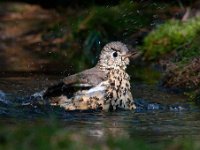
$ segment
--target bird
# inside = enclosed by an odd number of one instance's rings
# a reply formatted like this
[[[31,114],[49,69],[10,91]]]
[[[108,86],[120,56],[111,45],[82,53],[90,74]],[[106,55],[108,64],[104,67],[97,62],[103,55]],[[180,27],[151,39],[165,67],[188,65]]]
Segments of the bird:
[[[65,77],[58,83],[54,85],[47,88],[43,93],[43,99],[48,100],[51,105],[57,105],[63,108],[68,111],[77,110],[93,110],[114,111],[118,109],[129,110],[135,110],[136,106],[131,92],[130,81],[130,77],[126,71],[127,65],[129,66],[130,58],[136,57],[140,54],[136,50],[132,51],[129,51],[126,45],[119,41],[115,41],[107,44],[102,48],[99,59],[97,63],[94,67],[72,75]]]

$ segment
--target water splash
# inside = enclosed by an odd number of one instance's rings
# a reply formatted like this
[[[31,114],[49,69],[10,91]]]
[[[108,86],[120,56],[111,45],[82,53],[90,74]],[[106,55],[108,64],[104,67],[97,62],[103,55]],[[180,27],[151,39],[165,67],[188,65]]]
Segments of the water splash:
[[[179,103],[168,105],[170,104],[165,104],[150,102],[146,100],[142,99],[137,99],[135,100],[136,108],[137,106],[136,112],[143,112],[156,111],[171,112],[177,112],[188,111],[192,109],[190,105],[188,104]]]
[[[0,89],[0,103],[3,104],[9,104],[10,103],[6,98],[6,94],[2,91]]]

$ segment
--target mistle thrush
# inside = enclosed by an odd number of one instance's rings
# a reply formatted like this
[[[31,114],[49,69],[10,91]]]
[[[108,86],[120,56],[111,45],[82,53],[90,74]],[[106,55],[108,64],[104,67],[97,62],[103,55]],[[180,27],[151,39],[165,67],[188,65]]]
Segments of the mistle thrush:
[[[99,60],[96,66],[90,69],[84,71],[64,78],[61,82],[56,85],[49,87],[44,93],[43,98],[49,100],[52,105],[58,105],[65,108],[67,110],[78,110],[97,109],[101,109],[106,111],[111,110],[115,110],[118,108],[128,110],[132,110],[136,109],[130,88],[130,81],[129,83],[130,77],[126,72],[126,68],[129,63],[129,57],[133,56],[137,56],[138,53],[135,51],[130,52],[126,46],[126,45],[120,42],[112,42],[105,45],[102,50],[100,56]]]

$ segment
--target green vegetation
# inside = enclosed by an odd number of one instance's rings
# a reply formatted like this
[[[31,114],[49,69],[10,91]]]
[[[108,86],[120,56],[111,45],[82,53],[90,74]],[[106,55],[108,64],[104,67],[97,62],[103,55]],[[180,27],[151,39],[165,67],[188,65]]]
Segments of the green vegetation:
[[[173,51],[177,51],[181,60],[185,62],[189,60],[193,57],[198,56],[200,55],[199,47],[199,43],[198,43],[200,36],[199,37],[200,29],[200,18],[196,18],[189,20],[186,22],[182,22],[178,20],[171,20],[159,26],[153,31],[144,39],[144,43],[142,47],[144,51],[146,59],[150,60],[154,60],[157,59],[166,54]]]
[[[74,15],[76,12],[71,13],[74,14],[66,17],[72,24],[68,24],[72,30],[72,38],[71,42],[81,41],[81,49],[78,53],[79,59],[78,58],[79,63],[75,67],[83,65],[83,67],[79,67],[78,70],[82,69],[86,66],[90,66],[96,64],[98,56],[100,52],[102,46],[106,43],[112,40],[124,40],[128,38],[142,28],[147,28],[151,24],[153,13],[151,10],[156,8],[156,6],[151,4],[147,6],[142,6],[144,7],[141,11],[141,5],[135,2],[131,1],[127,1],[125,0],[116,5],[106,6],[101,6],[95,5],[91,6],[85,10],[84,9],[80,10],[78,15]],[[80,58],[80,52],[82,53],[82,58]],[[76,65],[76,60],[74,60],[74,61]],[[73,52],[73,50],[70,51]]]
[[[3,67],[9,70],[41,70],[41,66],[47,70],[51,70],[53,68],[59,72],[71,66],[74,68],[74,72],[76,72],[92,66],[96,63],[98,56],[103,45],[109,41],[118,40],[132,45],[132,42],[125,42],[128,41],[136,41],[141,32],[145,31],[146,32],[153,27],[154,21],[159,20],[159,18],[166,18],[170,16],[166,11],[168,12],[169,4],[162,2],[155,3],[145,2],[145,4],[133,1],[121,0],[107,5],[106,4],[98,4],[94,2],[85,2],[88,3],[87,7],[57,7],[53,10],[35,5],[24,3],[2,3],[1,8],[3,13],[4,19],[10,21],[4,21],[1,26],[3,32],[2,35],[7,38],[5,41],[9,41],[10,35],[13,39],[17,39],[20,35],[20,42],[14,40],[14,45],[7,42],[5,48],[10,50],[12,45],[19,56],[15,63],[8,63],[8,66]],[[6,62],[13,61],[12,57],[17,57],[9,51],[5,50],[6,55],[5,58]],[[26,65],[30,62],[35,62],[34,66],[27,69]],[[22,57],[27,59],[24,62],[20,61]],[[21,66],[20,68],[15,67],[17,66]],[[2,41],[4,45],[6,43]],[[51,67],[45,67],[47,66],[53,66]],[[13,28],[15,29],[13,33]]]
[[[39,51],[41,52],[45,49],[49,50],[48,44],[51,47],[56,51],[50,55],[46,58],[52,61],[57,60],[62,60],[63,63],[70,65],[72,64],[76,71],[80,71],[81,70],[92,66],[96,63],[101,49],[104,44],[112,40],[124,40],[128,38],[142,28],[148,28],[152,21],[153,12],[150,10],[155,9],[156,11],[156,5],[151,4],[144,6],[141,11],[141,5],[135,2],[131,1],[122,1],[116,5],[105,6],[93,5],[86,9],[81,8],[78,10],[59,10],[63,18],[54,22],[50,24],[45,25],[46,27],[42,33],[42,39],[46,42],[43,49]],[[56,43],[60,39],[61,43]],[[43,26],[44,24],[40,25]],[[79,13],[76,12],[79,11]]]
[[[158,71],[154,70],[150,67],[145,67],[137,66],[131,67],[132,66],[128,67],[128,73],[131,74],[129,75],[135,79],[132,81],[138,81],[153,85],[154,84],[158,84],[159,80],[161,77],[161,73]]]
[[[34,122],[27,124],[21,123],[6,125],[1,125],[0,130],[0,149],[18,150],[35,149],[41,150],[50,149],[55,150],[66,149],[73,150],[82,149],[80,150],[93,149],[97,150],[104,149],[109,149],[107,150],[118,149],[120,150],[125,149],[131,149],[146,150],[153,149],[157,150],[161,149],[172,150],[170,149],[177,150],[181,149],[188,150],[196,150],[200,148],[200,144],[199,144],[198,140],[194,140],[191,138],[183,139],[185,138],[179,138],[175,140],[168,140],[164,142],[159,143],[154,143],[146,142],[137,137],[133,138],[114,136],[111,135],[103,136],[101,140],[97,137],[86,135],[80,129],[76,132],[69,131],[69,129],[57,124],[55,120],[51,123],[43,122]]]
[[[113,6],[106,6],[108,7],[102,6],[95,6],[91,7],[88,11],[88,13],[80,22],[78,26],[78,32],[87,30],[88,31],[92,31],[94,30],[100,32],[101,35],[105,38],[121,37],[125,37],[129,36],[138,30],[138,29],[149,26],[149,25],[151,21],[152,12],[147,11],[151,8],[153,9],[153,6],[151,6],[144,11],[140,12],[140,10],[138,4],[132,1],[122,1],[119,5]]]
[[[163,86],[170,88],[177,89],[185,91],[185,93],[188,97],[195,100],[198,94],[200,82],[199,78],[200,74],[199,72],[200,54],[200,48],[199,44],[200,38],[200,17],[196,17],[198,18],[193,18],[185,22],[177,20],[171,20],[159,26],[154,30],[144,39],[144,43],[141,47],[144,52],[144,57],[148,60],[164,60],[164,66],[167,66],[165,74],[162,80]]]

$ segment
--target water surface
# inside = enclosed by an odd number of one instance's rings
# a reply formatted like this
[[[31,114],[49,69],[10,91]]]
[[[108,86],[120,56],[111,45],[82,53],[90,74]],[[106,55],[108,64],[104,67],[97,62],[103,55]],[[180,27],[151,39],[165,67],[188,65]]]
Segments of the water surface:
[[[93,137],[102,138],[108,134],[116,136],[124,135],[122,136],[133,137],[138,136],[152,142],[185,136],[200,137],[200,112],[198,107],[193,104],[188,102],[187,97],[179,94],[169,93],[160,89],[154,85],[147,85],[133,82],[132,87],[132,91],[138,108],[135,112],[127,111],[106,112],[96,111],[78,111],[68,112],[58,107],[54,107],[46,105],[37,106],[27,105],[22,105],[24,101],[27,101],[31,95],[44,89],[49,85],[58,81],[59,81],[59,77],[53,76],[35,75],[24,77],[11,77],[1,78],[0,83],[0,122],[4,125],[23,123],[31,123],[33,124],[39,120],[47,122],[53,119],[64,127],[71,131],[78,132],[82,134],[86,134]]]

